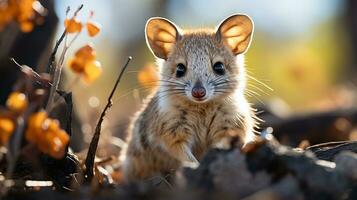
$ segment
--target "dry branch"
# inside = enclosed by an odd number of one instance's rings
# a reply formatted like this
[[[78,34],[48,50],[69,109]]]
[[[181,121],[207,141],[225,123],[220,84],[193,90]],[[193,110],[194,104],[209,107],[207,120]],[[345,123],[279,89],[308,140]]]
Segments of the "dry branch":
[[[49,112],[51,108],[54,101],[55,94],[58,88],[59,83],[61,75],[62,67],[64,58],[67,51],[70,45],[65,44],[59,61],[57,65],[56,65],[54,69],[51,68],[55,62],[55,57],[57,52],[60,45],[67,36],[67,31],[66,27],[58,41],[57,41],[49,59],[48,66],[52,78],[52,87],[51,87],[46,107],[47,112],[48,110]],[[74,18],[83,7],[83,4],[81,4],[74,13],[72,18]],[[70,44],[72,44],[72,43],[76,37],[75,37]],[[68,7],[67,12],[68,13],[69,12],[69,8]]]
[[[22,72],[27,71],[29,71],[34,78],[36,79],[36,83],[37,83],[45,87],[52,87],[52,83],[48,82],[47,81],[46,85],[41,82],[42,79],[40,74],[39,74],[30,67],[29,67],[26,65],[20,65],[14,58],[10,58],[10,60],[16,64],[22,71]]]
[[[128,56],[128,58],[118,77],[110,94],[107,100],[107,103],[104,109],[101,114],[97,124],[96,127],[95,131],[90,144],[85,162],[86,169],[85,174],[85,178],[89,183],[92,179],[94,174],[93,170],[95,157],[101,131],[101,126],[108,109],[113,105],[112,99],[118,85],[121,79],[124,72],[132,58]]]
[[[314,152],[314,153],[318,159],[332,161],[336,155],[344,151],[350,151],[356,153],[357,153],[357,141],[343,141],[339,142],[334,142],[324,143],[316,145],[311,146],[306,149]]]

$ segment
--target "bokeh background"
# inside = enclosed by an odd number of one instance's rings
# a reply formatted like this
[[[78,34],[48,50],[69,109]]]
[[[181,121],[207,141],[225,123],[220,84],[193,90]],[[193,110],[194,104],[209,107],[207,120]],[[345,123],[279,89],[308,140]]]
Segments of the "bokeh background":
[[[105,106],[107,97],[117,76],[127,57],[132,55],[133,59],[114,97],[114,105],[108,114],[103,129],[103,134],[109,136],[113,135],[122,136],[123,131],[127,126],[131,116],[140,108],[141,100],[150,92],[137,80],[141,71],[150,74],[151,69],[155,69],[154,59],[146,45],[144,35],[144,27],[147,19],[153,16],[159,16],[168,18],[182,28],[215,27],[221,20],[234,13],[245,13],[252,17],[255,23],[255,31],[252,44],[246,56],[247,69],[251,77],[249,81],[249,89],[255,92],[247,98],[258,107],[273,110],[278,116],[285,117],[306,113],[323,112],[339,109],[349,109],[356,106],[357,74],[356,50],[357,42],[357,7],[354,0],[258,0],[254,1],[242,0],[227,0],[223,1],[213,0],[148,0],[144,1],[136,0],[129,1],[117,0],[56,0],[55,5],[55,10],[59,18],[56,39],[64,29],[63,23],[67,6],[74,8],[81,4],[85,4],[81,16],[84,21],[92,9],[95,13],[93,19],[102,25],[101,33],[94,40],[83,33],[68,53],[69,57],[80,47],[89,42],[93,43],[97,51],[97,59],[103,64],[103,75],[90,86],[80,82],[74,85],[70,84],[75,77],[69,68],[65,68],[65,76],[62,82],[62,88],[73,91],[74,97],[74,105],[77,117],[80,122],[76,132],[84,133],[83,138],[88,142],[102,108]],[[112,141],[112,136],[107,138]]]
[[[248,73],[258,81],[250,78],[249,89],[256,92],[248,96],[253,103],[270,107],[280,115],[286,116],[303,112],[317,112],[352,107],[355,103],[355,92],[357,88],[350,73],[355,71],[353,60],[351,25],[348,16],[350,2],[338,0],[318,0],[314,1],[306,0],[287,1],[283,0],[260,0],[256,1],[236,0],[219,1],[215,0],[182,1],[172,0],[128,1],[108,0],[104,1],[93,0],[85,1],[76,1],[77,5],[84,3],[84,13],[94,10],[95,14],[94,19],[102,24],[102,33],[92,41],[96,47],[99,59],[102,63],[104,70],[103,76],[89,87],[83,84],[74,86],[75,104],[82,123],[82,131],[88,135],[93,132],[93,125],[106,102],[106,98],[116,77],[127,56],[134,58],[114,98],[114,105],[104,126],[105,134],[109,136],[126,128],[129,119],[140,106],[141,99],[148,95],[148,90],[143,88],[138,81],[139,71],[154,66],[154,59],[146,45],[144,35],[144,27],[147,19],[153,16],[160,16],[168,18],[182,28],[214,27],[226,17],[234,13],[245,13],[252,17],[255,23],[255,30],[253,42],[246,56]],[[73,1],[69,0],[56,1],[56,10],[61,22],[65,19],[65,10],[68,5],[73,6]],[[79,47],[87,42],[89,38],[82,36],[76,44]],[[59,35],[63,28],[63,24],[59,23]]]

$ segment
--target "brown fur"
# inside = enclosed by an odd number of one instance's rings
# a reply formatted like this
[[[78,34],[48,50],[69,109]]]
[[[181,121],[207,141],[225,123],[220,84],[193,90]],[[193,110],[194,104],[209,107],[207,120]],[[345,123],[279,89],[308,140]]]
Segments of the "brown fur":
[[[244,60],[242,54],[236,55],[232,49],[217,34],[214,30],[201,30],[180,32],[173,24],[169,30],[171,36],[176,38],[167,40],[170,45],[163,45],[153,40],[148,42],[155,55],[164,59],[158,60],[161,79],[158,89],[146,99],[144,106],[137,114],[129,128],[128,146],[123,155],[125,160],[123,167],[124,176],[127,181],[139,180],[173,172],[184,164],[191,165],[196,165],[209,148],[223,145],[232,137],[238,137],[246,141],[254,139],[254,127],[256,123],[254,119],[254,114],[244,96],[245,80]],[[207,89],[207,101],[201,102],[195,102],[189,94],[192,86],[199,79]],[[212,65],[219,61],[225,64],[226,75],[221,77],[217,76],[212,69]],[[188,67],[185,76],[179,79],[175,77],[176,67],[179,62]],[[219,80],[224,81],[224,92],[217,92],[212,85]],[[185,83],[184,90],[176,91],[179,85],[166,81]],[[150,37],[154,38],[156,34],[147,33]],[[171,34],[176,29],[179,35]],[[171,25],[165,23],[165,27]],[[161,45],[152,47],[156,44]]]

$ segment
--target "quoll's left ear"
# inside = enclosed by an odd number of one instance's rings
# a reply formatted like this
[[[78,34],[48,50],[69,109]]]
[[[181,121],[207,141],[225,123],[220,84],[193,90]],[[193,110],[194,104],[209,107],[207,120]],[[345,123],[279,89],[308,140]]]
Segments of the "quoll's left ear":
[[[247,49],[248,49],[252,38],[254,25],[253,26],[253,21],[247,15],[237,14],[229,17],[221,22],[217,29],[216,33],[216,37],[231,49],[232,53],[235,55],[245,53]]]

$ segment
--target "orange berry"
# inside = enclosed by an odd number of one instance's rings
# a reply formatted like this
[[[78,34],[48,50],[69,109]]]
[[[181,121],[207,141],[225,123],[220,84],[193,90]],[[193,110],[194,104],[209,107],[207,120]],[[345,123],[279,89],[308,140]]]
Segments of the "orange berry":
[[[48,118],[46,111],[41,111],[31,115],[29,118],[27,131],[26,132],[26,139],[30,142],[36,145],[40,151],[51,156],[55,158],[61,158],[64,156],[66,147],[69,141],[69,137],[67,133],[63,130],[60,127],[59,121],[54,119]]]
[[[32,143],[36,144],[37,143],[39,138],[41,138],[41,136],[43,129],[43,123],[46,119],[47,118],[47,114],[45,111],[41,111],[31,115],[28,120],[28,126],[25,135],[27,140]]]
[[[34,113],[29,117],[28,124],[29,127],[35,129],[41,129],[43,127],[43,123],[46,119],[48,116],[46,111],[41,111]]]
[[[86,25],[89,36],[92,37],[96,36],[100,31],[101,29],[101,25],[99,23],[91,21],[88,21]]]
[[[56,131],[54,131],[48,132],[46,136],[48,144],[49,144],[48,154],[55,158],[61,158],[64,156],[66,147],[67,146],[69,141],[69,137],[67,133],[64,131],[60,129]]]
[[[64,23],[66,28],[66,31],[69,33],[76,33],[81,32],[82,28],[82,24],[79,20],[75,18],[70,18],[72,19],[65,19]]]
[[[27,108],[28,104],[27,98],[25,94],[18,92],[12,92],[9,96],[6,102],[7,107],[12,111],[17,112],[21,112],[25,110]]]
[[[86,44],[86,45],[77,50],[75,54],[75,57],[85,59],[83,60],[90,61],[95,60],[96,56],[96,53],[94,49],[92,44]]]
[[[28,21],[24,21],[20,23],[20,30],[23,32],[27,33],[32,31],[34,27],[34,24],[32,22]]]
[[[24,12],[33,10],[33,8],[32,8],[34,0],[17,0],[18,8],[21,9],[19,10]]]
[[[34,18],[35,13],[32,7],[33,3],[33,0],[20,0],[20,2],[18,2],[18,8],[17,21],[19,22],[32,19]]]
[[[67,146],[69,142],[70,138],[66,131],[65,131],[61,129],[58,133],[57,135],[58,137],[62,142],[65,146]]]
[[[90,83],[92,83],[94,81],[101,75],[102,71],[101,63],[98,61],[92,61],[87,63],[84,69],[84,81],[89,84]]]
[[[15,125],[13,121],[11,119],[3,117],[1,117],[0,120],[0,144],[5,145],[8,141],[10,138],[10,137],[15,129]]]
[[[59,121],[55,119],[51,119],[49,118],[45,120],[44,123],[46,127],[45,129],[49,131],[56,131],[60,129]]]

